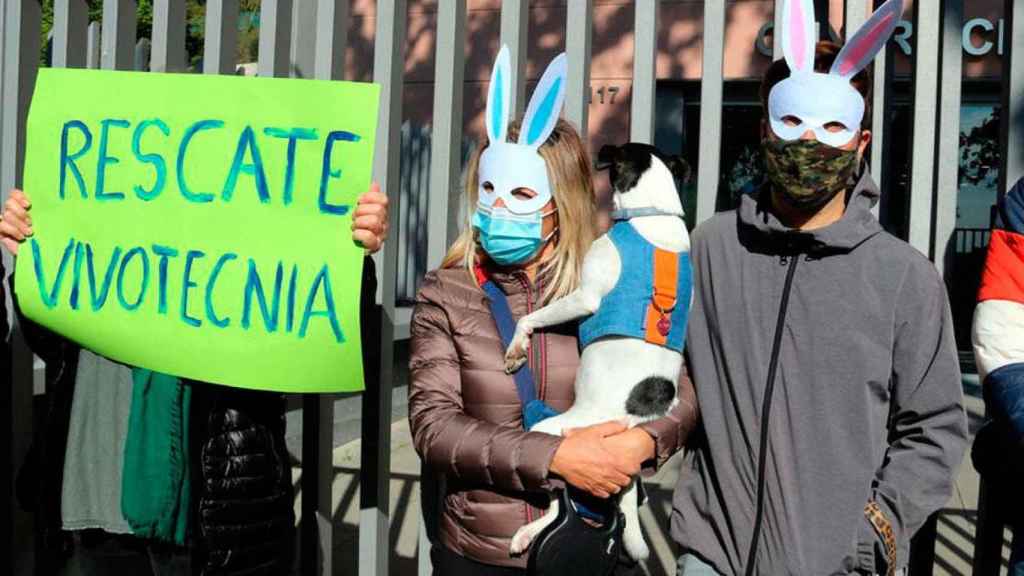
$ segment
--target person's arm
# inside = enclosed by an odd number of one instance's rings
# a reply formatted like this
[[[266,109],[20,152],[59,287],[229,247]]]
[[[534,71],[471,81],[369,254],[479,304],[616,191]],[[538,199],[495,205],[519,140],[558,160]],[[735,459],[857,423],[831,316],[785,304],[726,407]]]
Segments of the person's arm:
[[[31,204],[27,196],[20,190],[13,188],[0,213],[0,245],[16,258],[20,245],[33,234],[31,214],[30,216]],[[9,284],[16,322],[20,332],[31,350],[48,364],[56,363],[70,342],[62,336],[30,320],[22,314],[15,289],[15,275],[12,270]],[[7,306],[0,299],[0,306]],[[2,275],[0,275],[0,282],[4,281]]]
[[[473,483],[489,485],[502,490],[533,491],[550,489],[549,465],[563,438],[490,423],[467,415],[463,407],[460,361],[453,340],[453,332],[441,303],[443,288],[435,275],[431,274],[425,278],[412,318],[409,400],[409,420],[415,448],[425,463],[438,472]]]
[[[1006,426],[1014,444],[1024,447],[1024,179],[1002,199],[998,208],[996,225],[993,231],[982,276],[973,326],[973,343],[979,374],[982,380],[986,404],[995,420]]]
[[[876,566],[876,560],[891,558],[889,543],[894,544],[896,569],[908,563],[909,540],[931,514],[946,504],[952,492],[954,477],[967,445],[967,431],[958,358],[949,306],[943,281],[931,264],[922,258],[908,267],[897,301],[895,313],[893,360],[890,401],[893,407],[888,433],[889,445],[873,480],[870,500],[866,505],[858,542],[859,567],[864,573],[885,574],[885,566]]]

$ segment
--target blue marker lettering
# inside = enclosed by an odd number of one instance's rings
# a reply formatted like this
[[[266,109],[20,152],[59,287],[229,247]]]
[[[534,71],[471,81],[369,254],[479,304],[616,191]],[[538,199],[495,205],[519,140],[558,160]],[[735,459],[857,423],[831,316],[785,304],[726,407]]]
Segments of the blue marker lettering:
[[[237,254],[231,253],[225,253],[218,259],[213,268],[206,287],[205,307],[207,320],[214,325],[221,328],[228,326],[230,318],[218,318],[213,308],[213,295],[215,284],[223,266],[229,261],[237,258]]]
[[[166,162],[163,157],[158,154],[142,154],[141,149],[141,141],[144,131],[151,126],[155,126],[166,136],[170,136],[170,131],[166,123],[159,119],[151,119],[140,122],[133,133],[132,147],[133,153],[140,162],[152,164],[155,172],[155,179],[152,190],[147,190],[140,185],[134,185],[134,193],[141,199],[147,201],[154,199],[161,193],[165,185],[166,177]]]
[[[81,273],[84,257],[84,245],[80,242],[76,242],[75,247],[72,288],[69,300],[71,309],[77,310],[79,306],[79,300]]]
[[[297,277],[297,265],[293,264],[288,288],[286,316],[286,332],[291,333],[293,329],[294,321],[294,314]]]
[[[341,175],[341,170],[331,170],[331,160],[334,143],[338,141],[349,142],[357,142],[361,139],[358,135],[345,131],[333,131],[328,134],[324,149],[318,201],[319,210],[323,213],[341,215],[346,215],[350,207],[347,203],[337,205],[328,203],[326,198],[329,179],[339,179]]]
[[[236,188],[239,172],[254,176],[257,192],[260,202],[264,204],[269,203],[270,198],[261,156],[255,138],[253,130],[250,126],[246,126],[239,139],[236,150],[222,194],[222,198],[225,202],[230,201]],[[247,149],[253,163],[242,163]]]
[[[310,318],[314,316],[323,316],[327,317],[337,342],[342,344],[345,340],[337,318],[328,272],[326,263],[317,275],[314,281],[307,298],[303,315],[298,334],[300,338],[305,338]],[[326,309],[321,311],[312,311],[315,298],[322,285]]]
[[[185,259],[181,300],[180,314],[181,318],[185,323],[198,328],[202,324],[199,319],[188,316],[188,300],[189,290],[194,287],[197,287],[197,283],[192,281],[190,277],[192,266],[194,260],[205,256],[204,252],[197,250],[189,250],[186,254]]]
[[[314,140],[318,139],[318,135],[315,129],[294,128],[287,130],[279,128],[268,127],[263,130],[266,135],[277,138],[288,139],[286,158],[286,166],[283,197],[283,204],[286,206],[291,203],[293,196],[296,146],[298,140]]]
[[[130,124],[127,120],[119,119],[105,119],[101,121],[101,132],[98,152],[95,199],[100,201],[117,200],[123,200],[126,196],[121,192],[114,192],[104,193],[104,186],[106,175],[106,166],[116,164],[121,161],[117,158],[107,155],[108,145],[108,139],[110,127],[128,128]]]
[[[61,139],[60,160],[59,195],[61,199],[65,199],[66,172],[69,167],[78,185],[82,198],[88,198],[86,186],[81,173],[74,161],[85,155],[91,145],[92,139],[91,133],[83,121],[72,120],[65,123],[62,129]],[[68,141],[71,128],[79,129],[85,138],[83,146],[73,154],[68,155]]]
[[[148,285],[150,274],[150,268],[148,256],[143,248],[138,246],[131,249],[127,252],[122,260],[118,273],[117,284],[117,297],[122,307],[129,311],[134,311],[140,306],[145,296]],[[142,276],[137,297],[134,302],[129,303],[124,294],[124,285],[125,271],[135,255],[141,259],[142,267]]]
[[[62,256],[53,285],[47,292],[41,256],[38,242],[35,238],[31,238],[31,244],[34,264],[34,268],[41,299],[47,308],[52,309],[56,307],[57,299],[65,272],[75,244],[75,240],[71,238],[65,249]]]
[[[120,247],[115,247],[113,251],[105,273],[103,283],[98,292],[96,286],[93,252],[91,245],[86,244],[86,257],[92,310],[97,311],[104,305],[111,285],[114,273],[122,251]]]
[[[281,288],[283,276],[283,268],[281,262],[277,263],[272,303],[268,310],[266,295],[263,290],[262,283],[258,274],[254,260],[248,259],[248,273],[244,293],[243,316],[241,323],[243,328],[248,329],[250,324],[252,297],[255,293],[267,332],[276,332],[279,315]]]
[[[185,154],[192,139],[198,131],[220,128],[224,125],[223,121],[208,119],[199,121],[189,126],[185,131],[178,151],[176,165],[177,178],[179,190],[183,197],[190,201],[200,203],[210,202],[214,199],[214,195],[210,193],[197,193],[190,190],[185,180],[184,167]]]
[[[158,266],[158,313],[162,314],[166,314],[167,308],[167,280],[168,258],[177,257],[179,253],[176,249],[156,244],[152,246],[153,252],[159,257]]]

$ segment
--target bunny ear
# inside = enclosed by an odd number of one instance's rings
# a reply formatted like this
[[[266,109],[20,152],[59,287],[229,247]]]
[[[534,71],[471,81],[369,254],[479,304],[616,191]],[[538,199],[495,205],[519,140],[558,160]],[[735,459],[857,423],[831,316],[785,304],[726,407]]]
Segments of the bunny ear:
[[[783,16],[781,38],[784,57],[793,75],[799,72],[812,72],[814,67],[815,43],[816,38],[814,5],[812,0],[783,0]]]
[[[511,93],[511,68],[509,50],[507,45],[503,45],[496,59],[492,72],[487,97],[485,122],[489,142],[495,143],[506,141],[510,106],[509,98]]]
[[[829,73],[847,78],[851,78],[870,63],[892,35],[897,25],[903,9],[902,0],[888,0],[870,18],[845,45],[833,64]]]
[[[563,53],[557,56],[548,66],[534,91],[526,111],[518,142],[536,148],[545,142],[557,123],[565,96],[565,86],[567,71],[567,56]]]

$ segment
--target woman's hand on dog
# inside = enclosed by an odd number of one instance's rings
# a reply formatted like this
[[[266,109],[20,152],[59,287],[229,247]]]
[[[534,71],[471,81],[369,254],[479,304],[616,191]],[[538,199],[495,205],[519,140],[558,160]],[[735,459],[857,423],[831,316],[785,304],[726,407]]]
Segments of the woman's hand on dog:
[[[632,462],[630,458],[609,452],[604,445],[606,438],[626,431],[626,426],[621,421],[612,421],[577,429],[567,429],[563,431],[564,439],[555,454],[549,470],[558,475],[574,486],[598,497],[605,498],[618,493],[629,484],[631,477],[639,472],[640,466]]]
[[[642,428],[634,427],[617,434],[602,438],[602,444],[606,451],[621,458],[625,458],[631,468],[635,467],[638,471],[645,462],[656,457],[656,444],[654,438]]]

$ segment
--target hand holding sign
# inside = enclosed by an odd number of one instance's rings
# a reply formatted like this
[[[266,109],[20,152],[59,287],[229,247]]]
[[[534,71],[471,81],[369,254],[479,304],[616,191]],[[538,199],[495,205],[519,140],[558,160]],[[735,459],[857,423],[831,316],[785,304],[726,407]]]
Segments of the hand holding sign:
[[[32,220],[28,212],[31,206],[27,198],[21,190],[13,189],[0,213],[0,242],[12,255],[16,256],[18,251],[18,245],[28,237],[32,235]]]
[[[186,377],[237,386],[286,391],[324,392],[360,389],[362,383],[358,317],[362,251],[343,231],[352,226],[354,237],[372,250],[386,232],[380,195],[372,192],[358,207],[354,201],[368,186],[376,117],[377,86],[337,82],[60,70],[41,70],[29,119],[25,188],[32,198],[35,230],[18,259],[17,293],[26,315],[100,353],[120,361]]]

